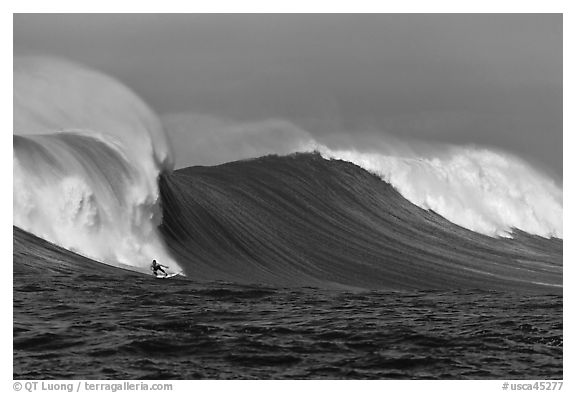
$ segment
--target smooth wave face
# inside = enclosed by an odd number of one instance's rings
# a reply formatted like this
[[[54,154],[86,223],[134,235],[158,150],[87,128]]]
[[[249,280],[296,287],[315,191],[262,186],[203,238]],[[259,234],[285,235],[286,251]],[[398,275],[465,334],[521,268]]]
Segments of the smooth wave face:
[[[320,154],[297,154],[284,157],[271,156],[212,167],[191,167],[160,177],[164,216],[161,229],[172,252],[189,275],[198,279],[267,283],[277,286],[313,286],[337,288],[438,289],[470,288],[562,292],[562,240],[554,238],[547,239],[515,230],[513,239],[488,237],[453,224],[434,212],[417,207],[380,178],[349,162],[323,159]]]
[[[157,178],[160,172],[172,170],[171,153],[159,121],[141,100],[126,88],[107,76],[72,64],[55,60],[36,58],[15,59],[14,72],[14,171],[14,225],[76,252],[112,264],[123,264],[145,269],[154,258],[173,263],[156,231],[161,219],[159,204]]]

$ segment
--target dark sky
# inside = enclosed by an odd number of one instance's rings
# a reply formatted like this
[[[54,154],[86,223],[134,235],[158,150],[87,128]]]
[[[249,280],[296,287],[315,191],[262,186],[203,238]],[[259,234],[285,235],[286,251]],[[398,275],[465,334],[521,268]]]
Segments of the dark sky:
[[[466,14],[242,15],[51,15],[15,15],[14,20],[14,48],[16,54],[27,53],[57,55],[87,64],[117,77],[143,97],[159,113],[194,112],[246,121],[255,121],[273,118],[285,119],[317,135],[333,132],[383,133],[434,142],[471,143],[499,147],[529,159],[562,176],[562,16],[558,14]]]

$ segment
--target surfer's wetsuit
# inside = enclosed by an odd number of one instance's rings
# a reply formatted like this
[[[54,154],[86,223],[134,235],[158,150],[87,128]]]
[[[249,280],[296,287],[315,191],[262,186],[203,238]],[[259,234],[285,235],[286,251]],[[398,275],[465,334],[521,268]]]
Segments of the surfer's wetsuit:
[[[157,275],[157,271],[159,270],[162,272],[167,276],[167,274],[162,268],[162,267],[166,267],[168,266],[164,266],[158,263],[154,260],[151,266],[153,270],[153,274],[156,276]]]

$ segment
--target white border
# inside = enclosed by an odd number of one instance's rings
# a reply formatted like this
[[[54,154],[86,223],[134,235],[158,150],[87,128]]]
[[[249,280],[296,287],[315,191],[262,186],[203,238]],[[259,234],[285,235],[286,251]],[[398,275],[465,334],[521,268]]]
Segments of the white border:
[[[151,2],[135,1],[102,0],[94,2],[38,0],[34,1],[10,1],[3,3],[3,11],[0,25],[3,30],[1,36],[4,57],[2,77],[2,122],[5,130],[2,134],[2,179],[6,182],[12,179],[12,166],[9,135],[12,127],[12,72],[10,59],[12,54],[12,13],[19,12],[51,13],[56,12],[283,12],[386,12],[390,13],[405,12],[433,13],[476,12],[529,13],[533,12],[564,13],[564,131],[563,135],[565,179],[564,190],[566,201],[575,201],[573,169],[574,165],[574,112],[575,104],[573,95],[574,79],[570,70],[576,69],[574,58],[574,10],[569,1],[506,1],[486,0],[479,2],[447,1],[446,0],[399,2],[386,3],[367,0],[342,2],[294,0],[283,2],[257,1],[248,2],[227,0],[194,2],[164,0]],[[206,389],[222,389],[246,392],[271,391],[293,393],[294,389],[326,389],[347,392],[352,388],[361,388],[363,393],[372,391],[380,393],[385,389],[408,391],[479,392],[501,391],[502,381],[350,381],[330,382],[308,381],[245,381],[241,382],[223,381],[175,381],[175,391],[183,392]],[[575,216],[574,207],[569,202],[564,208],[564,283],[569,284],[564,287],[564,370],[565,383],[563,390],[571,389],[572,376],[569,370],[574,370],[574,324],[568,316],[576,315],[574,308],[574,292],[571,284],[574,280],[574,226],[571,220]],[[4,269],[4,282],[1,299],[5,317],[2,327],[2,380],[6,384],[3,391],[12,391],[12,288],[11,281],[12,263]],[[2,215],[6,222],[2,225],[1,248],[5,261],[9,261],[9,254],[12,250],[12,228],[8,225],[11,215],[8,211]],[[2,194],[2,206],[12,208],[12,195],[6,190]]]

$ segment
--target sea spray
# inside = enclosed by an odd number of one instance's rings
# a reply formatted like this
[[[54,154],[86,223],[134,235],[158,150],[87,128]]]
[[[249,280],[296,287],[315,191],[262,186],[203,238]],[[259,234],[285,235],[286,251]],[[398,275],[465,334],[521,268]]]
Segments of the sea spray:
[[[349,150],[330,149],[320,145],[316,147],[326,159],[339,159],[351,162],[379,176],[392,185],[405,197],[417,206],[434,211],[456,224],[486,235],[508,237],[514,228],[544,237],[555,237],[562,238],[562,190],[555,182],[533,168],[526,162],[509,154],[480,148],[468,147],[449,147],[445,153],[439,152],[432,156],[406,157]]]

